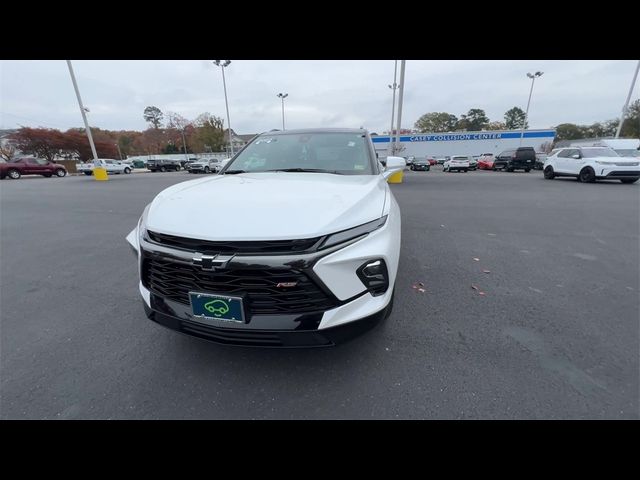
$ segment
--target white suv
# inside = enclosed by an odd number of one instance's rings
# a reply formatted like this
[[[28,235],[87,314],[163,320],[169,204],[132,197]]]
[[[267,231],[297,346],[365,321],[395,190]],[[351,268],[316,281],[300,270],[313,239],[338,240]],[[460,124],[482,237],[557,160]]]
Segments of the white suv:
[[[468,156],[457,155],[452,157],[443,164],[443,171],[448,171],[450,172],[455,170],[467,172],[471,168],[471,164],[470,157]]]
[[[575,177],[580,182],[591,183],[599,179],[617,179],[624,183],[633,183],[640,179],[640,161],[629,158],[621,157],[613,150],[607,147],[567,147],[554,150],[544,163],[544,178],[551,179],[556,177],[567,176]]]

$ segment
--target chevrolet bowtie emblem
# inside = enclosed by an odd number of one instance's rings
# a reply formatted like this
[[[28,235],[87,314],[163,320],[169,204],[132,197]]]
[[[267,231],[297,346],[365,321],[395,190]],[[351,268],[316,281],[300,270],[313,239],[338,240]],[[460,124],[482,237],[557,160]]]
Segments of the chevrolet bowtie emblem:
[[[200,253],[196,253],[192,259],[193,265],[200,266],[203,270],[212,271],[212,270],[225,268],[234,255],[205,255]]]

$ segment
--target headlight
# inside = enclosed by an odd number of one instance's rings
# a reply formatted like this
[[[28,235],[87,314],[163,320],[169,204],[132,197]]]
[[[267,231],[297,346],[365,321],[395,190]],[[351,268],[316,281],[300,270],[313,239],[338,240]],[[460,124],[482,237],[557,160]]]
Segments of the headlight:
[[[384,225],[387,219],[387,215],[386,215],[378,219],[353,228],[332,234],[326,239],[320,247],[321,250],[347,241],[367,234],[378,229]]]
[[[143,211],[143,212],[139,220],[137,230],[138,228],[138,244],[141,245],[143,240],[146,229],[146,220],[150,206],[152,204],[148,204]]]

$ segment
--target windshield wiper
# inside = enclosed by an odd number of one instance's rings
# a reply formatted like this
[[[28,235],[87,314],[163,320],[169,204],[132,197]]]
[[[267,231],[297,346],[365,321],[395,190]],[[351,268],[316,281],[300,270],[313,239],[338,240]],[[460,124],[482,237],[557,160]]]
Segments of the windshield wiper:
[[[281,169],[265,170],[268,172],[300,172],[319,173],[323,173],[338,174],[342,175],[343,174],[335,170],[316,169],[308,168],[287,168],[285,169]]]
[[[237,169],[235,170],[231,169],[233,170],[228,170],[222,173],[227,174],[235,174],[246,173],[246,171],[245,170]]]

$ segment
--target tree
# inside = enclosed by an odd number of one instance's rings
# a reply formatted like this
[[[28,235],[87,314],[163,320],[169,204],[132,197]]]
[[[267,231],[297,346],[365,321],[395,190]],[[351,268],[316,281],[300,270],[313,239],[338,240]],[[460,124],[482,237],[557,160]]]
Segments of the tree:
[[[526,114],[523,110],[516,106],[504,113],[505,124],[507,129],[522,129],[524,124],[524,128],[527,129],[528,127],[528,123],[529,122],[525,123],[525,118]]]
[[[437,133],[440,132],[446,132],[454,130],[458,121],[457,117],[455,115],[444,112],[431,112],[423,115],[417,120],[414,126],[420,133],[431,132]]]
[[[50,161],[53,161],[60,150],[64,148],[65,139],[63,134],[59,130],[43,128],[39,128],[21,127],[18,131],[11,136],[16,148],[27,154],[33,155],[41,158],[45,158]]]
[[[224,123],[222,119],[207,112],[197,117],[193,124],[195,128],[191,139],[193,151],[205,151],[205,146],[209,146],[214,151],[224,151]]]
[[[569,123],[564,123],[566,124],[561,124],[556,127],[556,141],[569,140],[579,139],[585,137],[584,132],[584,127]]]
[[[615,136],[619,120],[615,119],[613,120],[609,120],[601,123],[597,122],[589,126],[582,127],[583,133],[586,138],[597,138]]]
[[[143,115],[144,119],[152,125],[155,129],[159,129],[162,125],[163,114],[160,109],[154,106],[149,106],[145,108]]]
[[[460,120],[457,122],[456,129],[462,129],[470,131],[477,131],[481,130],[489,123],[489,119],[485,114],[484,110],[480,109],[470,109],[466,115],[462,115]]]
[[[506,124],[503,122],[498,121],[494,122],[489,122],[485,127],[486,130],[506,130],[507,128]]]
[[[93,153],[84,129],[70,129],[62,134],[63,138],[63,142],[59,153],[68,158],[72,158],[77,157],[80,161],[84,161],[93,159]],[[94,138],[94,144],[98,158],[117,158],[117,148],[115,144],[112,140],[106,140],[98,135],[98,139]]]
[[[628,107],[627,114],[625,117],[621,131],[621,137],[636,138],[640,138],[640,99],[637,99]]]

